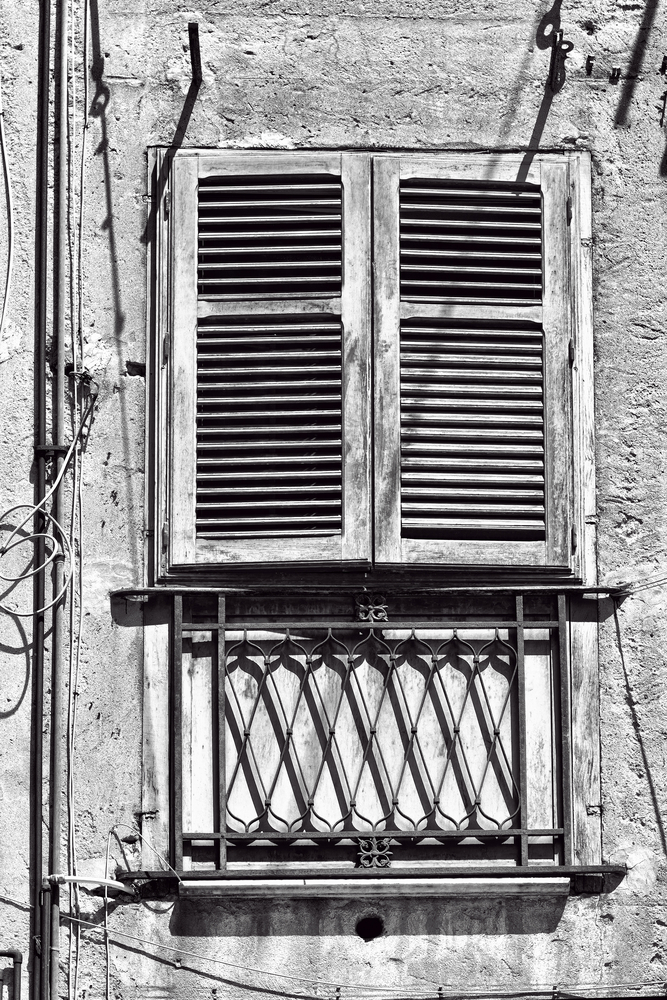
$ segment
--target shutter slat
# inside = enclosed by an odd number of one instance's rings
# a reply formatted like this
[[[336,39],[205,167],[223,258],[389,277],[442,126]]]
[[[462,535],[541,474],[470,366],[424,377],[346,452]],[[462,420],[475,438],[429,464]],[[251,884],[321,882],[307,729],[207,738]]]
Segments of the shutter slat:
[[[487,503],[468,503],[460,504],[444,502],[438,504],[426,502],[420,503],[403,503],[403,511],[409,515],[414,514],[422,514],[430,512],[443,514],[452,513],[462,514],[466,516],[483,515],[493,518],[497,514],[501,515],[508,514],[522,514],[543,516],[545,506],[532,503],[521,504],[517,503],[495,503],[491,505]],[[483,499],[478,495],[475,499]]]
[[[435,529],[442,529],[440,537],[455,537],[463,533],[470,537],[467,533],[474,532],[476,537],[488,537],[489,534],[498,532],[523,533],[530,536],[543,530],[543,517],[530,520],[488,518],[478,519],[435,518],[431,519],[410,517],[402,519],[406,528]]]
[[[521,203],[527,201],[535,201],[539,204],[541,195],[538,187],[528,186],[523,189],[514,187],[494,187],[486,186],[481,182],[454,185],[445,180],[431,186],[422,184],[414,181],[404,182],[404,190],[412,197],[421,197],[431,196],[485,200],[500,202],[506,202]]]
[[[541,253],[528,251],[522,252],[517,250],[508,251],[503,249],[495,251],[492,255],[487,251],[478,250],[474,251],[468,250],[461,252],[457,250],[445,250],[437,248],[429,249],[420,249],[404,247],[401,252],[403,259],[430,257],[438,260],[444,258],[448,259],[453,258],[460,260],[477,259],[488,260],[492,256],[505,262],[513,260],[528,261],[532,264],[541,260]]]
[[[223,273],[227,271],[242,272],[249,272],[264,271],[270,268],[272,271],[281,270],[303,270],[314,271],[325,268],[334,273],[341,269],[340,260],[323,258],[318,260],[309,259],[284,261],[278,260],[244,261],[233,260],[227,261],[223,260],[210,263],[199,263],[198,268],[200,273],[210,271],[217,273]],[[252,273],[246,276],[246,280],[256,280],[256,274]],[[323,280],[324,276],[319,276],[315,274],[311,280]],[[209,278],[201,279],[202,284]]]
[[[323,229],[307,229],[301,230],[290,227],[288,232],[282,229],[260,230],[249,230],[243,229],[233,230],[226,228],[218,231],[210,229],[200,230],[198,236],[200,244],[205,241],[220,241],[221,247],[221,252],[233,252],[238,248],[225,246],[225,241],[242,240],[249,242],[268,239],[272,240],[299,239],[307,237],[311,240],[323,238],[328,240],[343,235],[340,226]],[[239,247],[239,252],[266,252],[267,247],[264,243],[260,249]],[[290,251],[294,249],[305,250],[310,244],[299,247],[292,245],[285,248]],[[271,243],[271,251],[278,251],[284,248]],[[207,226],[215,223],[219,220],[207,219]],[[205,247],[207,253],[215,252],[215,248]],[[318,243],[313,245],[320,249],[322,245]],[[200,252],[204,249],[200,245]]]
[[[403,426],[429,426],[438,429],[444,426],[453,427],[459,426],[464,427],[468,426],[482,429],[491,425],[509,426],[513,427],[524,426],[534,426],[542,429],[543,421],[541,414],[536,416],[523,414],[477,413],[466,414],[461,412],[449,413],[425,413],[419,410],[415,412],[404,412],[402,419]]]
[[[264,463],[273,466],[295,466],[299,464],[306,465],[314,470],[326,463],[340,468],[340,456],[319,454],[315,457],[311,454],[298,456],[262,455],[245,456],[241,454],[221,455],[212,458],[205,455],[198,456],[198,469],[204,473],[207,468],[231,464],[241,466],[250,464],[254,466]],[[285,476],[285,472],[281,472],[281,476]],[[245,469],[242,474],[246,475]]]
[[[516,502],[522,498],[529,500],[540,500],[543,495],[542,490],[538,489],[531,490],[518,488],[501,490],[488,488],[484,489],[477,489],[461,487],[408,488],[404,485],[402,491],[403,498],[419,498],[423,497],[429,500],[442,499],[448,500],[465,498],[480,499],[512,499]],[[409,510],[409,504],[404,504],[403,509]],[[439,504],[434,509],[442,509]],[[421,504],[418,509],[422,509]]]
[[[201,426],[202,415],[198,416],[199,425],[197,433],[199,437],[210,436],[223,436],[244,437],[248,435],[279,436],[283,437],[290,434],[294,435],[307,436],[309,441],[315,433],[322,432],[328,434],[332,432],[337,432],[340,440],[340,420],[333,424],[305,424],[300,426],[290,425],[286,426],[278,422],[283,415],[276,416],[276,423],[272,425],[257,425],[253,423],[249,426],[238,425],[230,426],[215,426],[211,427]],[[292,444],[303,444],[303,441],[296,437],[292,439]],[[290,440],[284,441],[284,446],[290,446]]]
[[[340,485],[316,486],[311,485],[305,486],[300,486],[272,486],[271,491],[272,494],[293,494],[298,497],[299,495],[307,492],[318,493],[340,493],[341,489]],[[258,494],[266,495],[266,489],[262,487],[227,487],[225,493],[228,497],[253,495]],[[213,488],[207,488],[201,487],[198,492],[203,496],[218,492]]]
[[[323,359],[337,359],[341,357],[341,350],[318,350],[308,349],[307,353],[303,350],[288,351],[288,350],[253,352],[241,352],[234,350],[227,352],[211,352],[202,350],[205,345],[200,343],[199,347],[201,357],[214,362],[225,361],[230,364],[240,361],[246,361],[254,359],[265,361],[275,361],[283,358],[292,361],[296,358],[303,358],[307,361],[313,358]]]
[[[217,421],[258,419],[265,420],[275,417],[275,411],[266,410],[258,411],[226,411],[218,410],[214,411],[202,410],[198,417],[202,420],[213,420]],[[310,417],[315,416],[323,418],[328,417],[335,418],[340,421],[341,413],[340,409],[330,410],[303,410],[281,411],[281,419],[291,419],[295,417]]]
[[[198,383],[198,389],[202,391],[223,390],[231,392],[235,390],[243,391],[243,398],[249,400],[253,398],[246,390],[270,389],[274,390],[286,388],[291,391],[300,388],[308,389],[312,392],[317,392],[321,389],[341,388],[341,379],[314,379],[310,381],[299,380],[289,381],[273,381],[269,382],[263,381],[259,384],[255,381],[238,381],[222,382],[218,381]],[[293,397],[280,395],[275,398],[282,399],[289,399]],[[256,398],[266,398],[262,396]]]
[[[411,485],[418,483],[428,483],[430,489],[437,490],[443,488],[439,484],[443,483],[462,482],[466,484],[475,483],[486,484],[511,483],[519,485],[533,484],[543,486],[544,476],[518,472],[501,473],[473,472],[466,470],[464,477],[460,472],[450,472],[446,473],[430,471],[414,472],[404,472],[403,481],[406,485],[406,490],[412,491],[425,488]]]
[[[470,244],[481,243],[493,248],[488,251],[488,256],[496,256],[497,252],[495,248],[510,245],[515,248],[521,245],[527,245],[534,249],[541,248],[542,241],[541,234],[537,232],[519,237],[515,234],[504,236],[494,233],[483,236],[467,233],[464,238],[459,234],[450,234],[441,232],[429,233],[414,232],[409,234],[405,234],[405,242],[411,244],[433,243],[436,248],[439,243],[456,243],[460,245],[460,253],[464,256]],[[518,256],[525,255],[516,250]]]
[[[495,219],[473,220],[430,218],[405,218],[401,217],[401,228],[447,228],[468,231],[490,230],[492,235],[498,230],[516,230],[537,232],[541,230],[541,223],[537,221],[531,221],[509,222]],[[458,235],[458,239],[463,243],[466,239],[465,235]]]
[[[439,368],[435,370],[426,368],[401,368],[401,380],[415,378],[420,379],[432,377],[434,381],[440,381],[444,384],[449,381],[458,382],[463,380],[496,381],[501,374],[509,379],[518,383],[536,383],[541,385],[542,380],[540,372],[527,370],[521,371],[510,370],[502,373],[497,370],[478,369],[471,367],[465,368]],[[410,385],[410,391],[414,391],[414,386]],[[525,391],[521,385],[521,391]]]
[[[412,422],[402,422],[402,439],[405,444],[417,439],[432,439],[436,442],[442,442],[446,439],[468,439],[481,443],[493,442],[497,439],[505,443],[510,436],[515,440],[530,442],[536,441],[541,443],[543,439],[543,432],[541,427],[529,430],[521,429],[515,426],[495,428],[486,426],[464,427],[417,425]]]
[[[507,457],[496,452],[493,457],[487,456],[463,457],[459,454],[448,455],[446,463],[442,463],[442,456],[433,454],[423,455],[409,454],[405,455],[401,463],[402,471],[412,471],[417,469],[428,470],[429,477],[442,473],[443,468],[452,470],[458,469],[465,474],[465,480],[469,478],[470,472],[478,472],[482,470],[496,470],[498,474],[505,472],[509,474],[517,474],[523,471],[530,471],[543,473],[544,466],[541,458],[522,458],[514,456]]]
[[[342,521],[342,422],[341,399],[342,369],[342,331],[340,321],[330,316],[278,314],[274,316],[231,316],[209,322],[200,319],[197,343],[197,452],[196,531],[199,538],[308,536],[314,534],[341,534]]]
[[[274,470],[265,468],[259,469],[241,469],[231,472],[209,471],[206,461],[202,461],[200,470],[197,477],[198,482],[226,482],[240,479],[244,482],[249,479],[275,479],[283,481],[285,472],[281,469]],[[295,468],[289,473],[292,479],[306,478],[319,479],[325,478],[329,479],[338,477],[340,473],[333,469],[314,468],[305,470]],[[340,489],[340,484],[335,483],[326,485],[327,489]],[[273,465],[278,465],[281,459],[271,461]],[[256,463],[256,457],[251,460]]]
[[[409,351],[401,351],[401,358],[406,368],[410,369],[410,363],[429,363],[441,366],[446,366],[451,364],[492,365],[505,366],[513,369],[518,366],[525,367],[541,367],[541,353],[531,352],[532,356],[528,357],[513,355],[505,356],[501,353],[497,356],[490,353],[482,355],[470,354],[471,355],[448,353],[444,345],[436,345],[427,353],[414,354]]]

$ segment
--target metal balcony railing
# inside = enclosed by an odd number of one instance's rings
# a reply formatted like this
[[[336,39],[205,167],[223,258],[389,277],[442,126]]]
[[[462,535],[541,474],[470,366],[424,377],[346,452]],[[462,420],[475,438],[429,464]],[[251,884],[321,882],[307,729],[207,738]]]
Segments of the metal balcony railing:
[[[318,616],[287,620],[280,616],[226,618],[225,595],[189,596],[172,595],[171,802],[172,859],[175,869],[216,871],[287,864],[328,871],[336,864],[350,870],[442,864],[572,865],[571,828],[572,822],[567,597],[563,592],[542,596],[504,595],[502,610],[479,603],[481,610],[389,621],[386,608],[370,601],[349,621]]]

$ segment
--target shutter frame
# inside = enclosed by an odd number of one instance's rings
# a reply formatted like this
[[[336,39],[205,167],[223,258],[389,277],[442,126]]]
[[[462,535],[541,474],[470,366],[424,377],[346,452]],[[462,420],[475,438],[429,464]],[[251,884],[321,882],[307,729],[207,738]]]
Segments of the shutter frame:
[[[571,571],[572,475],[573,471],[571,393],[568,348],[570,334],[569,243],[566,210],[569,171],[566,158],[533,157],[527,169],[523,156],[441,155],[426,156],[389,156],[376,160],[374,186],[376,233],[375,339],[376,351],[376,560],[379,565],[449,565],[453,567]],[[545,376],[545,541],[425,538],[409,538],[401,536],[401,496],[395,484],[400,475],[401,449],[400,360],[400,323],[410,317],[435,319],[541,319],[545,330],[544,366]],[[397,293],[400,253],[398,189],[401,181],[417,178],[425,180],[490,181],[540,184],[545,212],[543,227],[544,280],[548,284],[542,307],[498,302],[486,304],[456,301],[430,302],[400,300]],[[379,299],[388,297],[392,304],[390,311]]]
[[[167,573],[178,574],[204,567],[265,564],[296,565],[338,562],[367,564],[370,560],[369,470],[366,453],[370,430],[370,408],[365,404],[369,374],[370,300],[370,158],[338,154],[232,153],[180,151],[174,155],[170,173],[172,201],[170,216],[171,306],[169,372],[168,538],[169,542]],[[280,316],[295,315],[305,319],[324,314],[334,315],[342,324],[342,526],[339,534],[208,538],[196,533],[197,322],[205,317]],[[268,298],[238,297],[220,302],[197,291],[197,185],[200,178],[258,176],[320,175],[326,173],[340,176],[343,184],[343,277],[340,297]]]

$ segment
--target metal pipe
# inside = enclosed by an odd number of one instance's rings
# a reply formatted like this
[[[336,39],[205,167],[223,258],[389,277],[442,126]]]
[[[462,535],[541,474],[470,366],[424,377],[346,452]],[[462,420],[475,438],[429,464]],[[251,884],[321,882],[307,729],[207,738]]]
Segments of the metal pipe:
[[[39,996],[40,1000],[49,1000],[49,960],[50,956],[49,943],[49,925],[51,894],[50,884],[46,880],[42,882],[40,916],[40,972],[39,983],[40,989]]]
[[[14,950],[0,950],[0,957],[8,957],[13,959],[13,996],[12,1000],[20,1000],[21,994],[21,970],[23,959],[22,951]]]
[[[36,158],[36,222],[37,244],[35,250],[35,297],[34,406],[35,418],[34,439],[36,456],[35,503],[40,504],[46,492],[46,338],[48,283],[49,115],[50,79],[51,17],[50,0],[43,0],[40,4],[38,71]],[[32,760],[31,787],[31,856],[33,908],[32,921],[32,954],[30,987],[32,1000],[40,1000],[42,963],[37,960],[37,946],[42,932],[43,826],[43,788],[44,640],[45,626],[43,609],[45,602],[45,573],[42,568],[34,577],[32,642],[33,648]],[[35,547],[36,566],[44,566],[45,541],[38,536]],[[35,531],[39,536],[44,530],[44,520],[40,513],[35,519]]]
[[[52,407],[54,418],[53,439],[57,449],[54,460],[56,478],[61,470],[63,459],[61,447],[64,443],[65,423],[64,391],[65,369],[66,282],[68,203],[68,7],[66,0],[58,0],[58,67],[59,73],[58,106],[57,211],[57,240],[55,250],[56,272],[56,292],[54,304],[54,329],[56,344],[56,360]],[[52,618],[51,705],[51,807],[49,865],[52,872],[60,871],[61,864],[64,712],[63,705],[62,653],[64,601],[60,601],[53,607]],[[58,887],[51,885],[49,967],[50,999],[56,1000],[58,993],[60,942],[60,912]],[[64,579],[64,554],[55,560],[52,577],[54,596],[61,591]],[[63,486],[62,481],[54,496],[54,517],[60,525],[63,521]]]

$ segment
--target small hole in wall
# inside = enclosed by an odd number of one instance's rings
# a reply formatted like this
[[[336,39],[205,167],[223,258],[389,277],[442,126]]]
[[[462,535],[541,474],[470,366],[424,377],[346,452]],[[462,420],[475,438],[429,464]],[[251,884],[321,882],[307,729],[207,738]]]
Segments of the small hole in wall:
[[[357,935],[367,942],[379,937],[384,931],[384,923],[381,917],[374,915],[370,915],[360,919],[357,923],[355,929]]]

